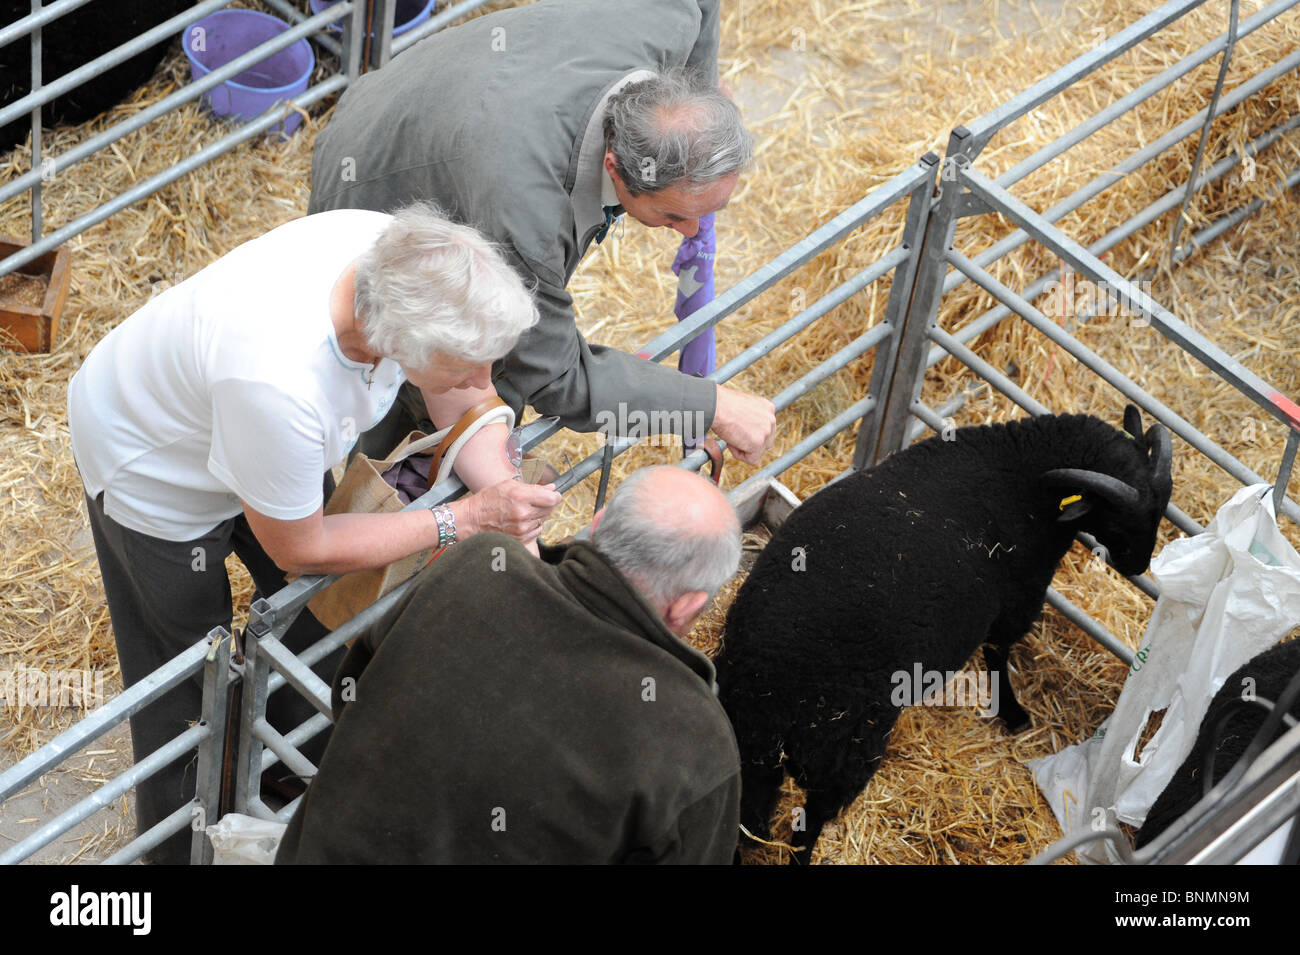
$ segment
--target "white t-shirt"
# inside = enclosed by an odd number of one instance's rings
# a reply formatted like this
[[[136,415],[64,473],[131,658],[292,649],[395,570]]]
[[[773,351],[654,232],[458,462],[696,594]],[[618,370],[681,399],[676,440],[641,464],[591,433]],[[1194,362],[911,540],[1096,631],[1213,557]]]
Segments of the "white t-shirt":
[[[310,516],[322,503],[323,472],[341,462],[360,434],[378,422],[391,405],[404,378],[398,363],[384,358],[376,368],[345,358],[339,347],[329,312],[330,293],[346,267],[371,246],[392,217],[370,211],[338,210],[298,219],[244,244],[184,282],[161,293],[108,334],[93,350],[69,385],[69,419],[74,455],[91,498],[103,491],[106,514],[128,528],[169,541],[193,540],[242,511],[241,501],[266,516],[287,521]]]

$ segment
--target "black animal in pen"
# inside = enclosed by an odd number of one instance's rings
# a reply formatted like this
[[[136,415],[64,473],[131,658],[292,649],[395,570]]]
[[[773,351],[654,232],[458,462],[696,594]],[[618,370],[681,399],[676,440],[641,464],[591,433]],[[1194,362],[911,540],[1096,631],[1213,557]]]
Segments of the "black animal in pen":
[[[1158,423],[1143,433],[1139,411],[1128,406],[1122,431],[1090,415],[1043,416],[962,430],[922,442],[819,492],[793,512],[762,553],[731,607],[717,667],[721,698],[736,730],[744,775],[741,822],[750,832],[764,838],[786,771],[806,790],[806,824],[799,858],[807,862],[821,829],[861,792],[877,768],[901,708],[896,703],[897,673],[958,671],[983,643],[990,681],[997,681],[1002,719],[1013,730],[1028,721],[1006,679],[1006,654],[1038,618],[1053,574],[1079,530],[1096,536],[1120,572],[1135,575],[1146,568],[1171,491],[1171,443],[1167,431]]]

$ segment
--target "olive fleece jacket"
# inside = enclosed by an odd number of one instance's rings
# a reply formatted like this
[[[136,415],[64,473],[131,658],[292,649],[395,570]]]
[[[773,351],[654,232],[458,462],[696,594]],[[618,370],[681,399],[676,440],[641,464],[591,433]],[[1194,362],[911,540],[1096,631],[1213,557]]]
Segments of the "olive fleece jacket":
[[[543,549],[540,561],[505,534],[483,533],[453,547],[424,570],[404,598],[355,643],[334,680],[335,729],[314,778],[280,845],[278,863],[730,863],[737,838],[740,768],[734,733],[715,695],[711,662],[671,633],[643,597],[587,542]]]

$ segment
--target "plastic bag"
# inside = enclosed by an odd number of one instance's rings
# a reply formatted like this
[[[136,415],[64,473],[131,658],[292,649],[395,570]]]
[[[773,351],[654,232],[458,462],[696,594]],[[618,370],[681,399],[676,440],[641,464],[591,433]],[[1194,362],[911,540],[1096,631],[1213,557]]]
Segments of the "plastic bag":
[[[1243,488],[1221,509],[1203,534],[1173,541],[1152,561],[1151,573],[1160,586],[1160,596],[1114,712],[1090,739],[1028,764],[1066,835],[1113,826],[1116,819],[1138,826],[1192,748],[1209,703],[1226,678],[1241,665],[1279,640],[1300,620],[1300,557],[1278,530],[1268,484]],[[1117,859],[1107,841],[1101,839],[1075,850],[1082,862],[1105,862]],[[1150,714],[1164,710],[1162,723],[1135,761],[1133,754]]]
[[[228,813],[206,830],[214,849],[213,865],[273,865],[280,841],[287,827],[285,823],[269,821],[237,813]]]

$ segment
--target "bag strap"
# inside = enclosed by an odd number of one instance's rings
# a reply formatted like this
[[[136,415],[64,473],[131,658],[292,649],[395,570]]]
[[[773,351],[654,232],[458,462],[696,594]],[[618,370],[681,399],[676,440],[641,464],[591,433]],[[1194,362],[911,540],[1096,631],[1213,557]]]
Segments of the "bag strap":
[[[460,450],[481,428],[493,423],[505,423],[508,428],[513,428],[515,421],[515,413],[499,396],[490,396],[472,407],[450,428],[439,431],[437,435],[445,435],[432,456],[429,474],[431,487],[444,480],[450,475],[455,459]]]
[[[387,469],[411,456],[426,452],[440,444],[452,429],[448,427],[410,442],[398,452],[391,455],[377,466],[382,471]]]

